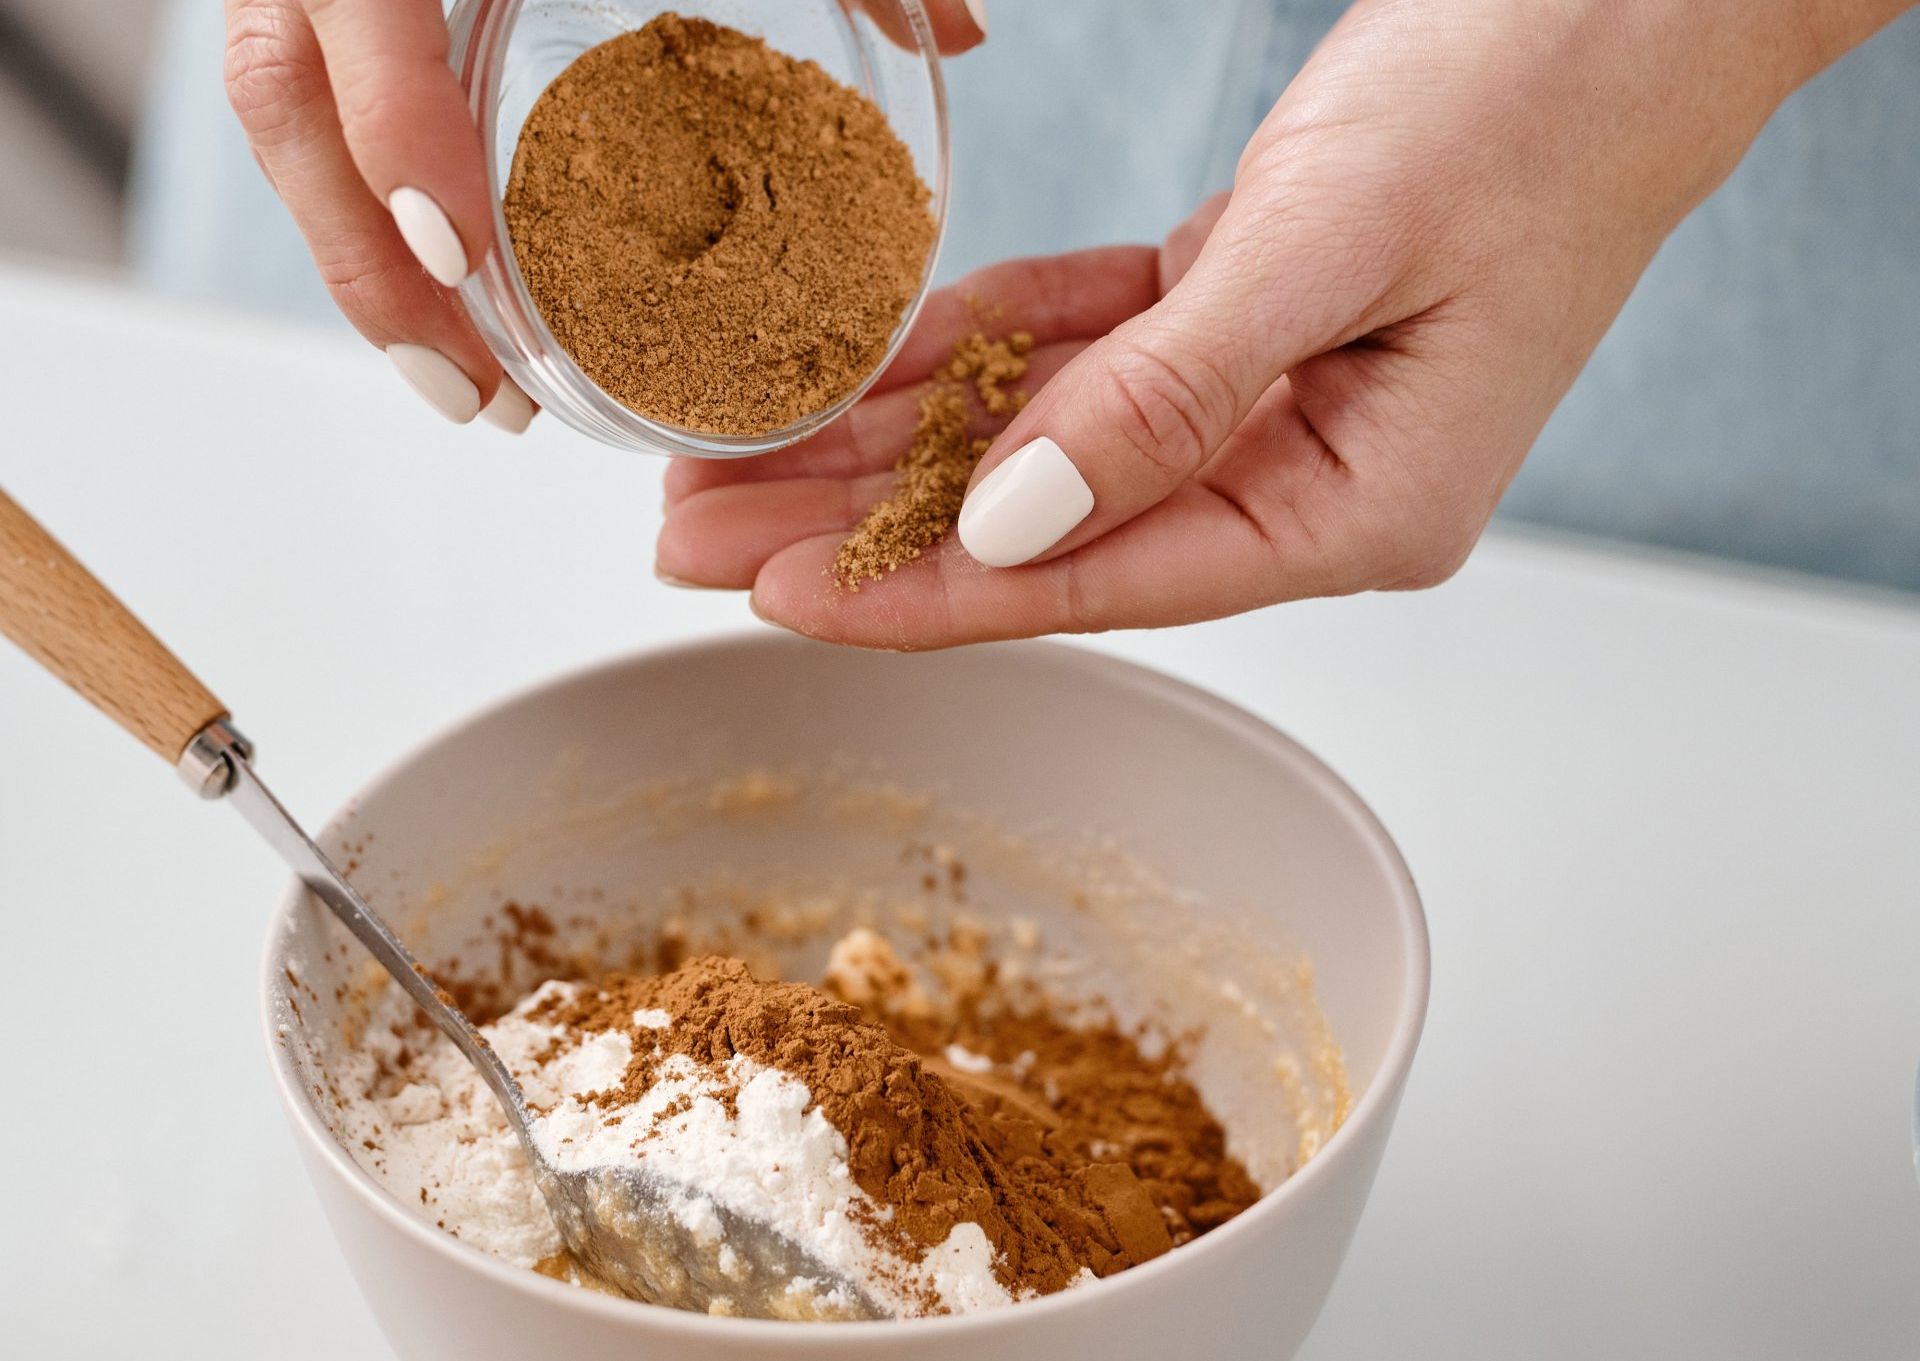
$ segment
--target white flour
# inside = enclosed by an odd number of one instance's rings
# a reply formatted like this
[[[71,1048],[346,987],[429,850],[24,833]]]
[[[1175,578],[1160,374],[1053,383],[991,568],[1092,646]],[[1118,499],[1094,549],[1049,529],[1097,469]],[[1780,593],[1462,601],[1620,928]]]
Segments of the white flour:
[[[582,1096],[617,1086],[632,1057],[632,1039],[617,1031],[588,1036],[575,1047],[560,1029],[529,1019],[529,1013],[549,996],[571,996],[577,985],[548,983],[483,1032],[539,1110],[531,1132],[542,1153],[560,1169],[640,1165],[674,1183],[697,1189],[674,1206],[675,1217],[698,1238],[720,1238],[718,1208],[767,1226],[805,1249],[823,1268],[864,1284],[875,1301],[901,1315],[921,1312],[926,1290],[956,1314],[1012,1302],[992,1271],[993,1249],[978,1224],[962,1223],[918,1264],[873,1246],[857,1221],[889,1215],[851,1180],[846,1140],[814,1105],[803,1081],[736,1055],[721,1078],[679,1055],[663,1061],[653,1086],[636,1102],[612,1109],[587,1104]],[[388,1017],[375,1019],[343,1077],[343,1138],[356,1157],[397,1199],[459,1239],[528,1268],[562,1247],[515,1137],[479,1075],[439,1036],[404,1064],[401,1044]],[[642,1031],[670,1023],[664,1012],[640,1012],[633,1018]],[[380,1077],[382,1069],[406,1074],[405,1086]],[[732,1112],[721,1098],[727,1088],[734,1093]]]

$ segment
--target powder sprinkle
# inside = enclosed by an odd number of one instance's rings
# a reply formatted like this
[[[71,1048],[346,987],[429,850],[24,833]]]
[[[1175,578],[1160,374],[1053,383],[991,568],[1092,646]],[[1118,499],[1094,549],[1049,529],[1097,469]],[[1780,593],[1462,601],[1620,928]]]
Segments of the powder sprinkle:
[[[837,551],[829,574],[842,589],[857,592],[866,581],[877,580],[922,556],[953,528],[974,469],[992,441],[973,432],[968,388],[988,417],[1012,416],[1026,404],[1026,393],[1007,387],[1025,376],[1034,342],[1030,333],[1022,331],[994,340],[977,331],[960,338],[920,399],[919,415],[907,450],[895,465],[895,481],[887,497],[873,506]]]

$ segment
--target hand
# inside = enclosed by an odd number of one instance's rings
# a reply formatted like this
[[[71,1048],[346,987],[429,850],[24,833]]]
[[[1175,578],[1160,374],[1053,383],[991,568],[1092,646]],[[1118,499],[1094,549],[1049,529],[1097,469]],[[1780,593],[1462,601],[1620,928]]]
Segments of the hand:
[[[450,291],[475,268],[492,245],[494,212],[481,141],[459,82],[447,64],[448,36],[440,0],[227,0],[226,88],[260,164],[300,226],[327,287],[343,313],[443,415],[462,423],[481,413],[506,429],[524,429],[534,409],[501,370]],[[979,0],[935,0],[928,7],[942,51],[964,51],[985,37]]]
[[[934,301],[902,358],[845,422],[806,443],[753,462],[675,466],[658,570],[685,583],[750,589],[762,615],[810,636],[870,646],[920,648],[1015,636],[1187,623],[1299,597],[1435,585],[1459,568],[1539,431],[1668,232],[1731,169],[1782,96],[1900,7],[1887,0],[1704,0],[1680,5],[1659,0],[1361,0],[1324,43],[1246,148],[1230,201],[1209,204],[1161,248],[1112,250],[997,266]],[[954,541],[855,595],[837,590],[824,570],[844,533],[883,492],[914,417],[908,380],[926,375],[967,320],[966,294],[1005,306],[996,330],[1031,329],[1040,342],[1029,384],[1045,382],[981,463]]]

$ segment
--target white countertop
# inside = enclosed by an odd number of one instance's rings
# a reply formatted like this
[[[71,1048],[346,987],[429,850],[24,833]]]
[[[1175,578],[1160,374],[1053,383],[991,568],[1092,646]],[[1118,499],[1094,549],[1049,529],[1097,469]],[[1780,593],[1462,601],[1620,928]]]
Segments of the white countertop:
[[[1920,1346],[1920,1209],[1909,1136],[1920,1035],[1920,603],[1496,532],[1457,580],[1437,592],[1305,604],[1193,629],[1104,639],[1096,645],[1180,673],[1259,712],[1316,748],[1371,801],[1400,841],[1426,896],[1435,950],[1432,1016],[1373,1202],[1306,1358],[1912,1357]],[[447,720],[510,688],[607,653],[752,623],[740,598],[660,587],[649,574],[660,464],[593,446],[549,421],[523,440],[441,424],[371,353],[329,336],[178,308],[93,286],[0,272],[0,482],[71,545],[232,705],[282,797],[317,823],[373,770]],[[10,650],[0,647],[0,1009],[10,1090],[0,1137],[10,1201],[0,1221],[0,1310],[9,1355],[375,1357],[386,1354],[305,1185],[270,1088],[255,1016],[256,954],[283,872],[224,811],[193,802],[159,763]]]

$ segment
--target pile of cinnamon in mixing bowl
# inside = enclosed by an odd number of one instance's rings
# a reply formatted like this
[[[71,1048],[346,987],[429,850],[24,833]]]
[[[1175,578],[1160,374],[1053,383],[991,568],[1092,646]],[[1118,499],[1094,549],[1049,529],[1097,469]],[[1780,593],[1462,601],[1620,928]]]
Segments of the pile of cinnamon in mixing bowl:
[[[767,433],[824,409],[854,389],[876,368],[922,280],[937,229],[911,154],[872,102],[810,63],[777,52],[760,39],[713,23],[666,13],[581,55],[539,96],[521,132],[503,205],[512,247],[529,292],[555,338],[600,388],[643,416],[690,430],[738,436]]]

